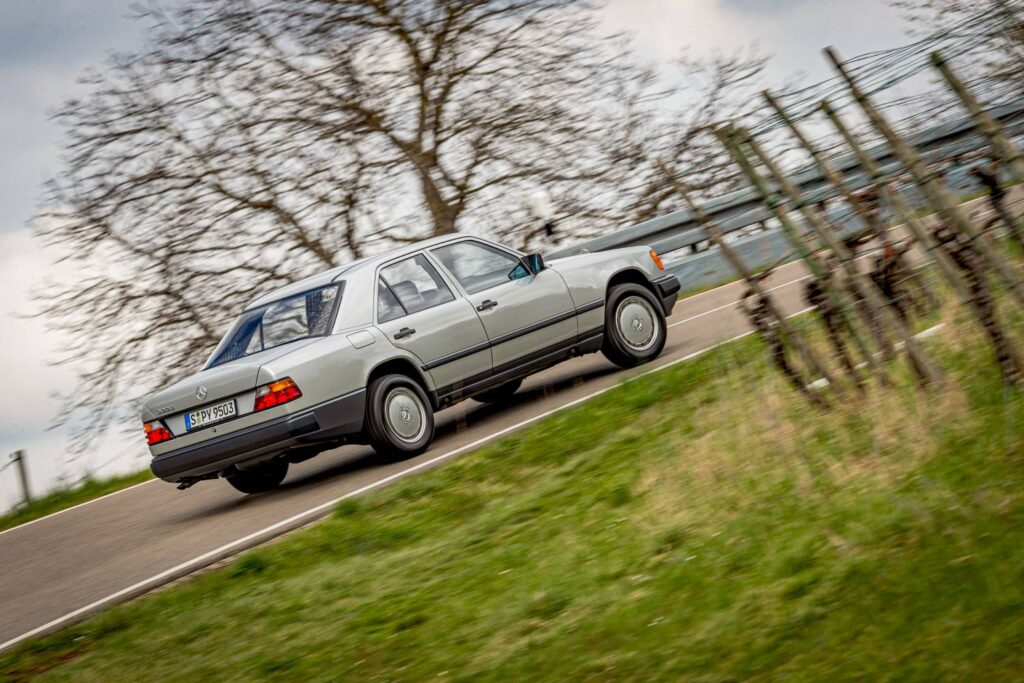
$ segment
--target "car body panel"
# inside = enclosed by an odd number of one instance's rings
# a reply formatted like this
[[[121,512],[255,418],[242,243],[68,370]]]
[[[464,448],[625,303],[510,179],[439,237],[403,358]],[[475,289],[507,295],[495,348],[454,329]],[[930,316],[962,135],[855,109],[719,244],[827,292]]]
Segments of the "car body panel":
[[[494,302],[495,306],[479,312],[491,349],[492,366],[498,367],[514,361],[535,351],[576,337],[578,328],[572,299],[562,277],[550,268],[537,274],[511,281],[467,296],[472,307],[480,307],[486,302]]]
[[[457,298],[452,301],[386,322],[378,323],[377,328],[396,347],[414,355],[417,365],[431,375],[433,385],[445,386],[466,378],[491,371],[491,353],[483,324],[470,302],[463,298]],[[411,336],[396,338],[403,330],[415,330]]]
[[[345,440],[361,441],[368,381],[375,373],[398,362],[421,382],[437,408],[542,369],[574,355],[600,350],[603,336],[605,299],[611,279],[624,275],[651,288],[670,311],[679,282],[656,267],[646,248],[630,248],[553,260],[542,270],[469,294],[430,250],[457,241],[474,240],[522,260],[521,253],[474,237],[455,235],[429,240],[321,273],[258,297],[245,307],[246,311],[334,283],[342,283],[342,293],[329,335],[301,339],[200,371],[160,391],[144,402],[141,419],[166,426],[175,438],[150,446],[155,474],[171,482],[216,477],[273,457],[306,457],[311,448],[328,447]],[[426,256],[455,298],[386,322],[377,321],[378,277],[382,268],[418,254]],[[184,412],[215,404],[232,397],[236,402],[237,416],[189,432],[184,429]],[[302,393],[297,399],[254,413],[257,388],[283,378],[292,378]],[[477,310],[486,300],[497,301],[497,306]],[[416,330],[411,336],[400,335],[405,328]]]

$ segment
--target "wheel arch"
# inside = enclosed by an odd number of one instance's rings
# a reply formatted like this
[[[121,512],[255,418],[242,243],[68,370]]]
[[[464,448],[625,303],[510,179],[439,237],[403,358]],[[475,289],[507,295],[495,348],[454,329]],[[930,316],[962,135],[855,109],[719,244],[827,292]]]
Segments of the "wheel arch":
[[[368,389],[377,378],[390,374],[402,374],[417,382],[423,388],[430,400],[432,409],[438,411],[438,403],[436,395],[420,368],[409,358],[398,356],[380,362],[372,368],[367,377],[366,385]]]
[[[606,302],[612,288],[617,285],[630,283],[639,285],[646,289],[657,298],[658,294],[654,286],[643,272],[639,268],[633,267],[626,267],[614,273],[609,279],[606,287],[605,294]]]

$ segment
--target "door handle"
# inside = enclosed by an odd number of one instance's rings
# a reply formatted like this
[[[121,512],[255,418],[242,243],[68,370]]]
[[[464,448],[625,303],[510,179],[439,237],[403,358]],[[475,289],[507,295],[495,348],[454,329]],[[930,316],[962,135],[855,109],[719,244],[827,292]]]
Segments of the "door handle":
[[[394,336],[395,339],[401,339],[409,337],[415,334],[416,330],[412,328],[406,327],[402,327]]]
[[[497,302],[489,299],[482,301],[482,303],[476,307],[478,311],[483,311],[488,310],[497,306],[498,304]]]

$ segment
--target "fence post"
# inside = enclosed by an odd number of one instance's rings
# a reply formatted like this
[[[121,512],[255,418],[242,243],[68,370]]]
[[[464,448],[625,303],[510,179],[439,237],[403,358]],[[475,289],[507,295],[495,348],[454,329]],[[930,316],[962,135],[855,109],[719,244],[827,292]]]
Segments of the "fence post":
[[[898,190],[890,189],[881,174],[879,169],[837,117],[832,121],[855,154],[861,167],[873,182],[881,197],[891,206],[896,214],[937,263],[941,271],[955,291],[963,298],[967,297],[966,289],[949,257],[938,246],[915,216]],[[829,164],[821,150],[816,147],[770,92],[762,93],[768,103],[814,160],[823,174],[846,200],[865,224],[870,224],[870,217],[862,203],[853,190],[844,180],[841,174]]]
[[[931,61],[971,115],[977,129],[984,135],[993,151],[1007,165],[1018,180],[1024,181],[1024,156],[1004,134],[997,121],[985,111],[979,102],[954,72],[939,52],[932,52]]]
[[[826,100],[821,105],[821,109],[854,153],[862,169],[872,180],[880,191],[880,196],[888,203],[914,236],[924,247],[934,260],[950,285],[963,301],[969,297],[965,284],[954,263],[914,213],[899,190],[890,188],[886,182],[877,164],[866,151],[837,113]]]
[[[11,454],[10,458],[17,468],[22,493],[23,501],[26,505],[32,502],[32,498],[27,469],[26,456],[25,451],[19,449]]]
[[[831,377],[827,366],[818,356],[798,331],[790,325],[787,318],[775,304],[757,276],[749,269],[740,257],[727,242],[722,231],[693,199],[689,191],[678,179],[674,170],[664,160],[659,160],[659,164],[675,190],[685,201],[694,217],[705,231],[711,242],[718,246],[722,254],[765,305],[776,320],[783,334],[796,348],[798,352],[811,367],[822,377]],[[835,387],[835,382],[830,380],[830,386]]]
[[[814,208],[804,203],[799,191],[786,177],[774,161],[746,131],[740,131],[740,141],[747,145],[768,171],[769,175],[779,186],[790,203],[799,210],[813,229],[835,255],[859,294],[867,300],[874,313],[878,313],[887,327],[893,329],[903,341],[914,368],[925,382],[936,383],[942,379],[941,371],[919,345],[911,330],[885,302],[884,294],[876,282],[858,270],[850,253],[845,246],[831,231]]]
[[[847,84],[854,98],[874,126],[888,142],[893,152],[912,175],[942,218],[952,229],[971,238],[987,264],[995,270],[1010,290],[1018,303],[1024,305],[1024,283],[1019,275],[1002,257],[992,245],[971,224],[962,214],[959,203],[949,190],[928,167],[916,150],[899,136],[875,107],[846,69],[835,49],[830,47],[825,49],[825,54],[837,72]]]
[[[807,246],[792,220],[781,198],[776,195],[754,167],[750,160],[739,146],[734,130],[716,129],[716,134],[749,181],[758,192],[774,216],[780,223],[784,232],[805,261],[815,280],[823,285],[827,294],[840,313],[843,323],[854,337],[858,335],[855,326],[846,314],[846,299],[826,274],[825,268],[817,256]],[[861,298],[870,316],[877,315],[874,304],[870,298]],[[886,339],[880,339],[880,343],[887,344]],[[818,242],[822,239],[818,234]]]

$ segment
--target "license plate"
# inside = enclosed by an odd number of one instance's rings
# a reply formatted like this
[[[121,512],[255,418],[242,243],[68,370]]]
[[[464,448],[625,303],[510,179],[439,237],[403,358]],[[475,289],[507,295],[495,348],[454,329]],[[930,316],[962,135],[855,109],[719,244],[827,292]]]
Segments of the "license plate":
[[[235,400],[230,400],[221,403],[205,407],[185,414],[185,422],[186,430],[191,430],[230,418],[236,415],[236,404]]]

